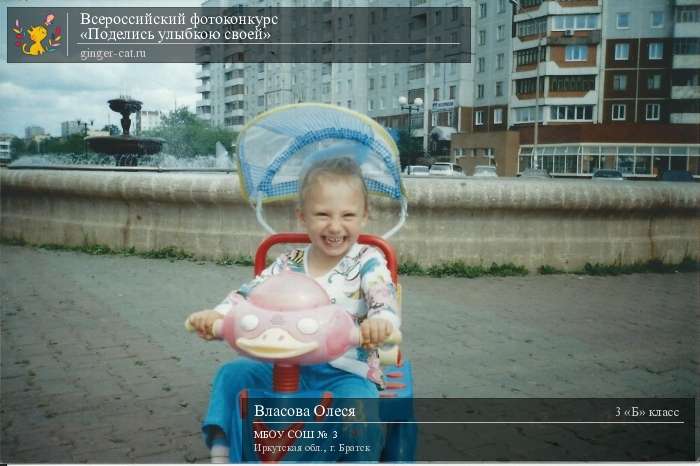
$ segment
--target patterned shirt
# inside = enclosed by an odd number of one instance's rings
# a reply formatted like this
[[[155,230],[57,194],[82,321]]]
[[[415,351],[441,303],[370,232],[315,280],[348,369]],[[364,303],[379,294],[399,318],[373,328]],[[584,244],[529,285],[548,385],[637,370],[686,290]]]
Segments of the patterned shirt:
[[[346,254],[329,272],[315,279],[328,294],[332,302],[345,308],[354,318],[359,325],[364,319],[378,317],[386,319],[398,330],[400,324],[397,309],[396,289],[393,283],[383,254],[375,248],[367,245],[354,244]],[[253,289],[267,278],[286,270],[308,274],[308,267],[307,263],[309,246],[302,249],[294,249],[281,255],[257,277],[234,292],[247,297]],[[329,362],[335,367],[367,378],[368,368],[367,360],[376,352],[360,347],[351,349],[339,358]],[[228,297],[214,309],[222,314],[226,314],[231,310],[232,300]]]

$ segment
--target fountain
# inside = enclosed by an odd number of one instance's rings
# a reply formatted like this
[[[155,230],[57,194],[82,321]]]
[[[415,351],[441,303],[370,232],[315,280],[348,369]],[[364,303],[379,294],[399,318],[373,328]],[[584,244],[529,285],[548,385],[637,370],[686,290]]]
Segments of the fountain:
[[[156,154],[160,152],[165,141],[161,138],[150,138],[131,136],[130,132],[131,122],[130,115],[141,110],[142,102],[126,97],[108,100],[110,109],[121,114],[122,135],[116,136],[89,136],[85,138],[88,147],[96,153],[115,157],[116,166],[138,166],[138,156]]]

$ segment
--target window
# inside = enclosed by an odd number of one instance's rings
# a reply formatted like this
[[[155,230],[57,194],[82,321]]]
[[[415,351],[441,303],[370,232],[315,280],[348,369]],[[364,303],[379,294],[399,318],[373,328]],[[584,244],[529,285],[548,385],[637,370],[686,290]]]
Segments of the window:
[[[538,34],[542,34],[546,32],[546,18],[538,18],[525,21],[518,22],[516,26],[516,35],[520,38],[525,36],[529,36]]]
[[[368,110],[372,111],[373,109],[374,111],[374,100],[370,99],[368,102]]]
[[[700,38],[678,38],[674,40],[674,54],[679,55],[695,55],[700,54]]]
[[[384,75],[380,77],[380,87],[382,88],[386,88],[386,76]]]
[[[497,68],[498,70],[502,70],[504,67],[504,63],[505,57],[504,53],[499,53],[497,56]]]
[[[485,58],[483,57],[479,57],[477,60],[477,72],[479,72],[480,73],[485,71]]]
[[[433,93],[433,100],[435,101],[440,100],[440,88],[434,88]]]
[[[379,104],[379,109],[384,109],[385,107],[385,101],[384,97],[380,97]]]
[[[477,98],[481,99],[482,98],[484,97],[484,85],[482,84],[478,84],[477,87]]]
[[[480,126],[484,124],[484,112],[482,111],[475,111],[475,125]]]
[[[567,75],[565,76],[551,76],[549,79],[549,85],[550,91],[557,92],[587,92],[595,89],[595,75]]]
[[[515,81],[516,87],[516,94],[520,95],[523,94],[534,94],[536,89],[537,83],[537,77],[533,78],[520,79]],[[540,95],[543,94],[544,84],[544,79],[540,79]]]
[[[502,118],[503,113],[503,109],[499,108],[495,108],[493,112],[493,121],[494,125],[499,125],[503,123]]]
[[[499,81],[495,83],[495,93],[496,97],[502,96],[503,94],[503,82],[501,81]]]
[[[650,60],[659,60],[663,58],[663,43],[657,42],[649,43],[648,52]]]
[[[515,123],[529,123],[535,121],[535,106],[531,107],[516,108],[514,112],[515,118]],[[538,120],[542,121],[542,108],[540,107]]]
[[[559,105],[557,106],[552,106],[550,110],[550,119],[554,121],[592,121],[593,105]]]
[[[257,96],[257,105],[260,106],[264,106],[265,104],[265,97],[263,96]]]
[[[399,82],[399,73],[394,73],[394,86],[398,86]]]
[[[369,81],[369,90],[373,90],[375,85],[374,78],[370,78]]]
[[[413,65],[409,67],[408,72],[408,80],[423,79],[425,76],[425,64],[416,64],[418,65]]]
[[[486,43],[486,31],[484,30],[480,30],[478,33],[478,45],[485,45]]]
[[[617,13],[616,21],[616,25],[617,29],[624,29],[629,28],[630,16],[631,15],[627,12],[620,12],[622,13]]]
[[[629,51],[630,47],[629,43],[616,43],[615,46],[614,59],[620,61],[629,59]]]
[[[649,121],[658,121],[660,118],[660,104],[646,104],[646,120]]]
[[[537,48],[531,48],[529,49],[519,50],[515,52],[515,57],[516,65],[518,66],[536,63],[537,59]],[[541,62],[545,60],[545,48],[541,46],[539,61]]]
[[[664,12],[662,11],[652,11],[650,15],[650,20],[651,28],[662,28],[664,24]]]
[[[554,16],[552,29],[557,31],[570,30],[592,30],[598,28],[598,15],[594,14],[582,15],[566,15]]]
[[[649,76],[647,82],[647,86],[649,90],[659,90],[661,87],[662,78],[661,74],[654,74]]]
[[[675,6],[676,22],[681,23],[693,23],[700,22],[700,6]]]
[[[588,53],[588,47],[585,45],[568,45],[565,49],[565,61],[569,62],[572,61],[586,61]]]
[[[500,13],[504,13],[506,10],[506,0],[498,0],[498,7],[497,12]]]
[[[503,25],[498,25],[496,31],[496,40],[498,41],[500,41],[504,40],[505,36],[505,26]]]
[[[612,107],[612,120],[621,121],[625,121],[626,105],[624,104],[613,104]]]
[[[456,97],[456,87],[457,86],[453,85],[449,87],[449,99],[455,99]]]
[[[613,76],[613,89],[617,91],[625,91],[627,88],[627,75],[621,74],[617,74]]]
[[[352,108],[352,100],[347,100],[347,108]]]
[[[441,24],[441,11],[437,10],[439,11],[435,11],[435,20],[434,24],[437,25]]]
[[[479,18],[485,18],[487,15],[487,4],[486,2],[482,2],[479,6]]]

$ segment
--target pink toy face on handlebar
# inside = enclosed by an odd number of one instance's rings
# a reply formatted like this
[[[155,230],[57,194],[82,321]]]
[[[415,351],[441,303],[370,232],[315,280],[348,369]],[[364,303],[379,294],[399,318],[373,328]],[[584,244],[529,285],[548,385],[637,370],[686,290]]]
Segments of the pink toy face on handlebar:
[[[284,272],[270,278],[254,289],[246,301],[242,296],[230,313],[226,315],[223,325],[223,338],[235,349],[242,354],[263,361],[305,365],[316,364],[336,359],[358,343],[358,333],[352,317],[341,307],[330,303],[330,299],[318,283],[305,275],[293,272]]]

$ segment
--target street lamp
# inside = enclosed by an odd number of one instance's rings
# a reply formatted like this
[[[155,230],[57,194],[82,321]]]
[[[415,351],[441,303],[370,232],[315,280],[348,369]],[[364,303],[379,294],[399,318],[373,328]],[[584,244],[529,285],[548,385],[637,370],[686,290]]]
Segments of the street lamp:
[[[412,104],[409,104],[407,97],[403,96],[398,97],[398,102],[400,105],[401,110],[408,110],[408,130],[409,138],[412,137],[412,120],[411,115],[413,111],[420,111],[423,105],[423,100],[419,97],[415,98]]]
[[[533,162],[531,167],[522,172],[522,176],[548,177],[547,172],[538,167],[538,133],[540,114],[539,108],[540,92],[540,64],[542,41],[543,37],[546,36],[546,17],[545,24],[544,34],[539,25],[537,26],[538,30],[538,39],[536,53],[536,79],[535,102],[535,116],[533,140]],[[508,0],[516,9],[516,14],[522,10],[519,0]],[[531,20],[535,19],[529,13],[525,12],[525,15]]]

